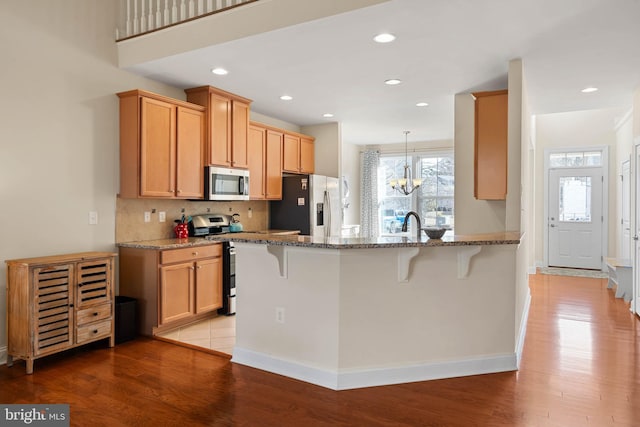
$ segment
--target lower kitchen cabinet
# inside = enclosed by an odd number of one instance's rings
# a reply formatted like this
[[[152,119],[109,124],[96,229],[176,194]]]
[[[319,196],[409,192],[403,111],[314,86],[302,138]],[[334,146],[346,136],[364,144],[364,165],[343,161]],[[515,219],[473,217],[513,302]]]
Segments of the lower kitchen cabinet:
[[[137,299],[139,308],[137,329],[140,334],[151,335],[209,317],[216,315],[217,309],[222,307],[222,243],[174,249],[120,247],[120,293]]]
[[[14,358],[26,360],[26,370],[28,374],[33,373],[33,360],[94,341],[108,338],[110,347],[114,346],[115,341],[114,320],[114,263],[115,253],[99,252],[86,252],[81,253],[13,260],[7,260],[7,307],[8,329],[7,365],[12,366]]]

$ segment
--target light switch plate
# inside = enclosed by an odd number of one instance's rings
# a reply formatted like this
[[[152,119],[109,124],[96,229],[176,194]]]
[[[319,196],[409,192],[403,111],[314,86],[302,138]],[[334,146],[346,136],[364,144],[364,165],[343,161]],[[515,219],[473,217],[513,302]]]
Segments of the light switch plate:
[[[98,212],[96,211],[90,211],[88,216],[90,225],[97,225],[98,223]]]
[[[166,212],[162,211],[160,211],[158,217],[158,221],[161,222],[166,222]]]
[[[305,199],[303,198],[298,198],[297,200],[298,206],[304,206],[305,204]]]

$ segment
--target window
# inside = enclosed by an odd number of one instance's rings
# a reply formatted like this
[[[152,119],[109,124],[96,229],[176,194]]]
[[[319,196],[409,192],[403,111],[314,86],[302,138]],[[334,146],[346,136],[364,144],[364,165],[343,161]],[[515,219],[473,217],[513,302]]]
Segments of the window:
[[[390,180],[404,176],[405,155],[381,156],[378,172],[379,216],[380,235],[401,233],[402,226],[406,213],[412,210],[417,212],[421,219],[423,227],[432,226],[445,226],[453,229],[454,225],[453,209],[454,201],[454,161],[453,152],[434,155],[411,155],[407,160],[415,176],[422,179],[422,185],[408,197],[391,188]],[[415,221],[410,221],[411,234],[415,233]]]
[[[599,151],[584,151],[586,152],[579,151],[571,152],[561,152],[551,153],[549,156],[549,166],[552,168],[575,167],[583,167],[602,166],[602,153]]]

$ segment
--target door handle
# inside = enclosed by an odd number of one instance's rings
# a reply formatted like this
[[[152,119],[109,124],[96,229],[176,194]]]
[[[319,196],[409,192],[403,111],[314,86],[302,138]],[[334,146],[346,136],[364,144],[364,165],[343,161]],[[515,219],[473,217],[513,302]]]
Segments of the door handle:
[[[635,236],[633,236],[633,240],[638,241],[639,239],[637,235]]]
[[[556,227],[556,225],[555,224],[551,224],[548,226],[552,227]]]

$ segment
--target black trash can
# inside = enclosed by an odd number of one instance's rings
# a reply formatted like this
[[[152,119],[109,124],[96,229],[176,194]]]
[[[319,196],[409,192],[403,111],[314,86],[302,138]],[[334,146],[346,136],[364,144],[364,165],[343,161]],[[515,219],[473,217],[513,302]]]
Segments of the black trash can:
[[[116,296],[115,307],[115,343],[118,344],[134,339],[136,335],[136,299],[125,296]]]

